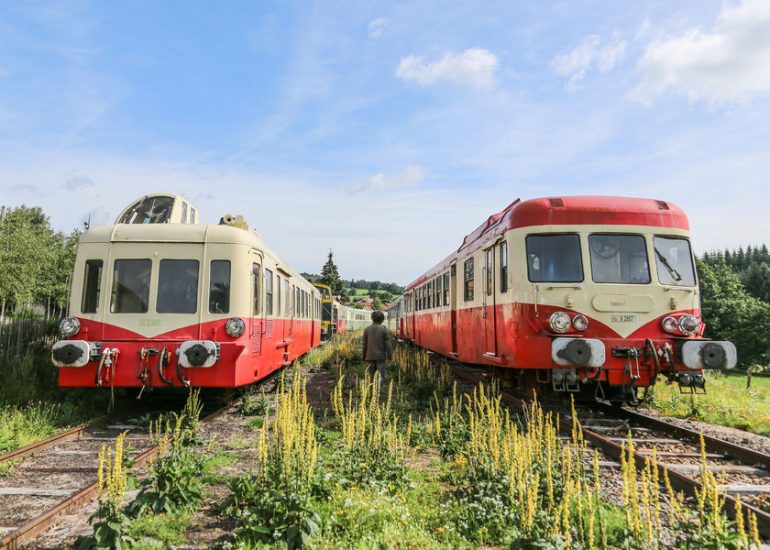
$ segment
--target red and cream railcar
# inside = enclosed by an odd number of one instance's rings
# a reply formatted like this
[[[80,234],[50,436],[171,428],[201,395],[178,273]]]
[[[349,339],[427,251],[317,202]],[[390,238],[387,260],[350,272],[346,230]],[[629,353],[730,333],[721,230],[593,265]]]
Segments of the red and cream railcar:
[[[173,386],[236,387],[250,384],[286,365],[320,343],[321,307],[318,290],[281,260],[240,217],[225,216],[219,225],[194,225],[195,210],[179,196],[154,194],[139,201],[168,204],[169,213],[157,218],[157,208],[134,209],[134,214],[120,217],[115,225],[90,229],[82,236],[78,247],[71,293],[70,316],[60,323],[64,339],[53,345],[52,358],[59,371],[59,386],[169,387]],[[186,223],[175,210],[184,206]]]
[[[458,249],[406,288],[403,307],[394,320],[399,337],[462,362],[502,367],[522,385],[542,384],[556,391],[594,391],[598,396],[616,401],[636,399],[636,389],[650,386],[660,373],[692,392],[704,388],[702,369],[733,368],[737,359],[733,343],[705,340],[687,216],[680,208],[666,201],[617,197],[577,196],[516,201],[491,217],[465,238]]]

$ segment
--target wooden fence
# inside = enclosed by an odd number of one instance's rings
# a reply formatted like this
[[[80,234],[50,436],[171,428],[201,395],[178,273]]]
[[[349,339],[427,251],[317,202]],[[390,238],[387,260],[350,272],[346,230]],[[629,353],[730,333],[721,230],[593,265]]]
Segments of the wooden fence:
[[[50,348],[58,338],[58,325],[59,319],[29,318],[8,318],[0,324],[0,357],[5,358],[19,357],[38,350]]]

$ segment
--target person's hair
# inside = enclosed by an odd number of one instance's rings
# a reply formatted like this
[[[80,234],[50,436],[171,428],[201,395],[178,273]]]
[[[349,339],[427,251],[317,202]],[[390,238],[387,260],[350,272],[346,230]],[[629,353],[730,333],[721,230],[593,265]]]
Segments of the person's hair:
[[[383,313],[384,312],[377,310],[379,311],[373,311],[371,315],[371,318],[373,322],[377,324],[381,324],[384,321],[385,317]]]

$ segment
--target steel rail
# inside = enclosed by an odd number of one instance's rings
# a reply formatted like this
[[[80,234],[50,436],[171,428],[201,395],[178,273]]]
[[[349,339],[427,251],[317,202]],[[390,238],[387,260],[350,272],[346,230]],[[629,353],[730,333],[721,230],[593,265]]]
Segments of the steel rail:
[[[603,403],[595,403],[590,406],[609,415],[620,416],[652,429],[662,431],[681,439],[686,439],[698,444],[702,435],[707,450],[721,453],[739,460],[749,465],[759,465],[770,472],[770,455],[750,448],[699,432],[693,429],[667,422],[662,419],[641,412],[637,410],[631,410],[623,408],[616,408]]]
[[[7,549],[14,550],[31,541],[38,535],[46,530],[61,516],[90,502],[96,495],[98,491],[98,483],[95,482],[83,488],[59,503],[55,507],[36,517],[29,520],[0,540],[0,550]],[[159,449],[157,445],[142,452],[133,459],[132,471],[140,468],[149,463],[158,456]],[[201,419],[201,422],[210,422],[225,412],[230,407],[228,403]]]
[[[581,426],[583,438],[612,458],[620,461],[624,451],[623,445],[601,434]],[[702,486],[700,482],[681,473],[663,463],[659,463],[658,467],[666,471],[673,487],[684,492],[688,496],[695,497]],[[738,447],[734,450],[736,458],[743,460],[746,455],[753,464],[766,464],[770,460],[769,456],[714,438],[708,438],[715,441],[718,446],[727,453],[727,448]],[[673,425],[637,412],[631,414],[646,417],[644,421],[667,433],[689,439],[695,434],[699,439],[700,433]],[[745,516],[747,510],[756,515],[758,531],[765,537],[770,538],[770,513],[742,501],[741,507]],[[453,363],[454,370],[460,377],[475,384],[486,381],[483,376]],[[527,404],[524,400],[501,390],[501,397],[505,403],[517,408],[524,408]],[[573,425],[572,418],[558,411],[559,425],[562,432],[571,433]],[[727,510],[732,519],[735,519],[737,502],[733,496],[722,492]],[[633,457],[637,467],[643,468],[649,456],[635,449]],[[613,413],[623,411],[623,409],[616,409]],[[708,444],[704,435],[704,440]]]
[[[58,444],[77,439],[83,431],[102,425],[107,421],[107,416],[94,421],[53,435],[45,439],[37,441],[13,451],[0,455],[0,463],[1,463],[33,454],[49,448]]]

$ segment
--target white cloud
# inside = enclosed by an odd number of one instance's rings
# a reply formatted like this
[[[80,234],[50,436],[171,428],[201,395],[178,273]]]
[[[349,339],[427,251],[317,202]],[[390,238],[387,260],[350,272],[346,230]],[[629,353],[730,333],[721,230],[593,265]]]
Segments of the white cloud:
[[[396,76],[405,80],[411,80],[423,85],[428,85],[444,80],[459,84],[485,88],[491,86],[494,81],[494,74],[499,64],[497,57],[487,49],[479,48],[472,48],[458,54],[450,52],[438,61],[432,62],[425,62],[423,58],[418,56],[409,56],[402,58],[396,70]]]
[[[369,36],[373,38],[377,38],[381,36],[383,32],[387,22],[385,18],[377,18],[369,22]]]
[[[642,101],[649,101],[651,97],[668,89],[686,95],[691,101],[703,99],[713,103],[741,102],[761,93],[770,91],[770,3],[766,0],[745,0],[738,5],[724,5],[711,31],[704,31],[697,27],[688,29],[680,36],[650,43],[638,65],[641,81],[631,94]]]
[[[566,87],[569,92],[580,88],[584,79],[590,70],[595,68],[599,73],[605,73],[610,71],[621,62],[624,55],[627,43],[615,32],[607,44],[603,46],[601,37],[597,35],[590,35],[582,43],[571,50],[555,57],[552,64],[557,73],[564,77],[568,77]]]
[[[417,185],[426,179],[426,172],[417,166],[409,166],[402,173],[389,176],[384,173],[378,173],[362,181],[346,187],[345,190],[349,193],[358,193],[364,191],[412,187]]]

